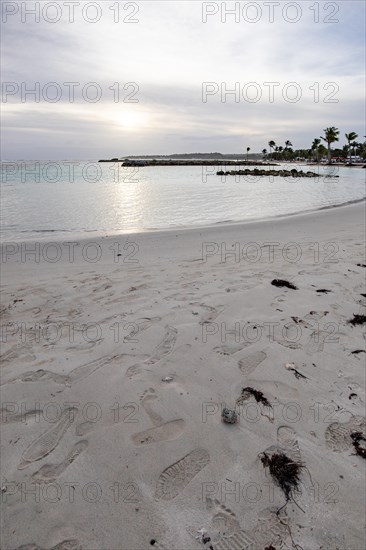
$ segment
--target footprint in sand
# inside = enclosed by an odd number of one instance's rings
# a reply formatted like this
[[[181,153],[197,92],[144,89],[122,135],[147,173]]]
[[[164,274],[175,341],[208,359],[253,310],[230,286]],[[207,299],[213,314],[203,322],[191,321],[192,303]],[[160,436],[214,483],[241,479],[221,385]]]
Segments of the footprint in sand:
[[[49,549],[50,550],[82,550],[82,546],[80,542],[78,540],[74,539],[68,539],[70,540],[65,540],[59,543],[55,546]],[[30,544],[26,544],[21,546],[16,549],[18,550],[45,550],[36,544],[32,543]]]
[[[323,352],[326,339],[329,334],[325,332],[321,331],[313,331],[310,336],[308,342],[305,347],[305,350],[307,354],[312,355],[316,353],[318,353]]]
[[[1,365],[4,367],[9,363],[16,362],[17,364],[20,362],[24,362],[28,363],[33,361],[36,359],[36,355],[33,353],[32,346],[28,344],[20,346],[16,345],[0,356]]]
[[[220,305],[215,307],[201,303],[194,303],[193,305],[199,306],[204,308],[209,311],[208,312],[204,319],[203,319],[198,323],[201,325],[212,322],[213,321],[224,311],[224,306]]]
[[[172,351],[175,345],[178,331],[175,327],[170,326],[166,325],[166,332],[163,339],[160,343],[156,348],[153,356],[145,362],[148,365],[153,365],[159,361],[167,355]]]
[[[184,431],[185,423],[183,419],[179,419],[167,422],[163,425],[152,428],[146,430],[133,435],[132,437],[133,445],[140,446],[163,441],[169,441],[174,440],[180,437]]]
[[[285,301],[286,295],[283,294],[275,297],[273,302],[271,303],[271,307],[275,308],[275,309],[282,306],[282,305]]]
[[[37,461],[43,458],[52,452],[57,447],[65,433],[73,423],[78,412],[77,408],[72,407],[66,409],[62,412],[60,420],[31,444],[24,452],[22,456],[22,462],[18,465],[18,469],[23,469],[27,467],[32,463]]]
[[[139,421],[137,415],[140,407],[134,402],[130,402],[120,406],[116,403],[111,407],[106,409],[102,416],[102,421],[98,421],[99,419],[92,421],[86,421],[77,425],[75,431],[76,435],[82,437],[93,430],[97,430],[101,428],[107,428],[123,422],[130,423],[138,423]]]
[[[178,332],[176,328],[167,325],[165,334],[163,339],[158,345],[155,349],[152,356],[141,363],[136,364],[132,366],[127,369],[126,374],[130,379],[140,374],[145,370],[149,370],[144,367],[152,366],[172,352],[176,342]]]
[[[230,346],[226,345],[214,347],[214,351],[217,353],[222,354],[220,355],[230,356],[235,354],[241,351],[252,344],[252,342],[244,342],[244,343],[236,345]]]
[[[326,430],[325,435],[326,446],[333,451],[338,452],[344,451],[350,449],[352,445],[352,441],[351,436],[352,432],[361,432],[365,438],[366,436],[366,421],[365,417],[355,416],[345,423],[336,422],[329,425]]]
[[[63,375],[57,374],[46,370],[40,369],[36,371],[28,371],[21,374],[19,376],[8,381],[5,381],[0,384],[2,386],[10,383],[21,382],[38,382],[42,381],[51,380],[59,384],[69,384],[69,378],[67,375]]]
[[[295,431],[292,427],[288,426],[280,426],[277,431],[277,442],[278,446],[284,450],[288,456],[297,462],[301,462],[301,455],[300,448],[297,435]]]
[[[277,514],[277,509],[265,509],[259,513],[258,521],[255,527],[249,532],[249,536],[254,540],[253,550],[261,550],[267,548],[282,548],[282,545],[290,533],[289,527],[287,522],[289,521],[287,517],[280,518]]]
[[[279,548],[290,532],[286,522],[287,518],[280,519],[276,514],[276,510],[266,509],[260,512],[256,526],[250,530],[246,531],[242,529],[235,513],[218,501],[211,501],[207,498],[207,507],[213,514],[212,525],[207,528],[207,536],[211,539],[203,546],[208,549],[212,548],[215,550],[263,550],[267,548]],[[196,539],[198,530],[190,528],[188,532]]]
[[[88,444],[88,440],[83,440],[76,443],[70,453],[66,457],[60,464],[47,464],[43,466],[36,472],[32,475],[32,479],[33,479],[37,482],[51,483],[55,481],[58,476],[62,474],[75,459],[87,448]]]
[[[209,453],[203,449],[196,449],[191,452],[165,469],[160,475],[156,487],[155,498],[168,501],[173,499],[178,496],[193,479],[210,461]]]
[[[138,326],[138,333],[140,333],[146,330],[155,324],[161,321],[161,317],[157,316],[153,317],[147,317],[141,318],[136,321],[136,323]]]
[[[156,412],[152,405],[158,398],[154,389],[151,388],[145,391],[140,400],[143,407],[154,425],[154,427],[135,434],[132,437],[133,443],[137,446],[145,445],[162,441],[168,441],[176,439],[182,435],[185,427],[185,421],[182,419],[178,419],[166,422],[165,423],[163,417]]]
[[[97,370],[105,366],[109,366],[112,364],[121,363],[123,358],[127,354],[117,354],[112,356],[104,356],[94,361],[87,363],[76,368],[72,370],[69,374],[69,378],[70,384],[77,382],[84,379],[89,376]]]
[[[63,384],[70,386],[74,383],[84,379],[89,376],[101,367],[108,365],[108,366],[117,362],[121,362],[123,357],[127,354],[117,354],[113,356],[104,356],[98,359],[79,366],[72,370],[68,375],[64,375],[45,370],[29,371],[22,374],[16,378],[2,384],[13,383],[18,381],[25,382],[35,382],[51,380],[58,384]]]
[[[241,372],[244,376],[248,376],[253,373],[256,368],[267,358],[267,354],[263,351],[260,351],[250,354],[238,362],[238,366]]]
[[[216,550],[256,550],[254,543],[251,537],[243,530],[240,530],[229,536],[220,536],[213,540],[214,546],[212,547]],[[209,543],[206,548],[210,548]]]
[[[30,419],[35,420],[37,417],[40,418],[42,414],[42,409],[34,409],[27,411],[23,413],[17,413],[8,409],[5,407],[0,410],[0,425],[4,425],[16,423],[26,423]]]
[[[213,514],[212,523],[212,534],[210,529],[210,534],[214,541],[219,537],[229,537],[240,530],[240,524],[236,517],[235,513],[233,512],[222,504],[216,499],[206,498],[206,504],[207,510]]]
[[[264,452],[269,455],[282,451],[293,460],[297,462],[301,462],[301,455],[300,448],[297,435],[295,431],[292,427],[288,426],[280,426],[277,431],[277,445],[273,445],[269,447]]]
[[[154,424],[159,426],[163,422],[163,418],[159,414],[154,411],[151,404],[158,400],[158,397],[155,390],[152,388],[150,388],[141,395],[140,400],[141,404]]]
[[[301,349],[302,347],[301,343],[288,339],[282,337],[281,334],[275,334],[273,337],[273,341],[282,346],[291,349]]]
[[[322,352],[325,344],[333,344],[339,342],[339,338],[341,334],[337,329],[335,323],[329,323],[329,331],[315,330],[312,332],[307,343],[304,348],[307,353],[311,355],[315,353]]]
[[[240,523],[237,518],[234,512],[222,504],[217,500],[212,500],[207,498],[206,503],[207,509],[212,515],[212,521],[210,526],[206,530],[207,542],[204,542],[204,548],[219,550],[255,550],[254,540],[248,533],[241,529]],[[190,528],[187,530],[195,539],[200,531],[198,529]]]

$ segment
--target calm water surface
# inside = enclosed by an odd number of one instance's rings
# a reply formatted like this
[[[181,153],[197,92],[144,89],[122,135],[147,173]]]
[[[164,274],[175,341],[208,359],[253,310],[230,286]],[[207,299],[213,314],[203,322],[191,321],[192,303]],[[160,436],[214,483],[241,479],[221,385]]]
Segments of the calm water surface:
[[[107,234],[212,224],[228,221],[252,220],[323,208],[363,199],[365,195],[365,170],[361,168],[333,167],[301,167],[308,170],[340,177],[320,178],[239,177],[220,177],[215,174],[220,167],[208,166],[127,168],[117,164],[87,162],[56,162],[37,162],[1,163],[2,227],[3,241],[42,238],[65,238],[71,233],[80,234],[92,232]],[[290,170],[295,165],[286,165]]]

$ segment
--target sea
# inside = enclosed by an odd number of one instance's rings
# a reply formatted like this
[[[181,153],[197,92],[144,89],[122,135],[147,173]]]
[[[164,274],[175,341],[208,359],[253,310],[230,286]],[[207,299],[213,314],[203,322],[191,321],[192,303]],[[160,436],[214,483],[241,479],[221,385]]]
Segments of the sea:
[[[287,178],[275,176],[217,176],[217,170],[233,170],[234,166],[177,166],[125,167],[120,162],[110,163],[100,163],[93,160],[85,161],[66,161],[31,161],[1,162],[1,229],[3,242],[42,239],[66,239],[73,235],[81,236],[122,234],[160,230],[199,227],[218,224],[265,219],[334,207],[365,200],[365,170],[360,167],[284,164],[266,169],[293,168],[316,172],[319,176],[315,178]]]

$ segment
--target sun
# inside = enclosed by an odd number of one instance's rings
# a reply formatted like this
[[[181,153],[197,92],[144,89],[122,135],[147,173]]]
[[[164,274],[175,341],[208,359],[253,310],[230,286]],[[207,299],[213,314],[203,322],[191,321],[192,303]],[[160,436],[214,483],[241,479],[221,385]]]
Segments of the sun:
[[[114,123],[124,130],[132,131],[136,131],[141,129],[147,122],[147,118],[145,114],[141,112],[134,110],[125,108],[113,117]]]

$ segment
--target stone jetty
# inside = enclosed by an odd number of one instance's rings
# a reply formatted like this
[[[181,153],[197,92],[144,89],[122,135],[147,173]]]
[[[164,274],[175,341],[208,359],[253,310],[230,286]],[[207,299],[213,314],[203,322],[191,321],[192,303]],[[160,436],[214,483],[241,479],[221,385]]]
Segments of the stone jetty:
[[[337,175],[323,175],[313,172],[309,171],[305,172],[302,170],[293,169],[289,170],[282,169],[280,170],[272,170],[258,169],[256,168],[252,170],[248,169],[242,170],[218,171],[216,175],[223,176],[248,176],[246,175],[255,176],[273,176],[288,177],[299,178],[330,177],[340,177]]]

